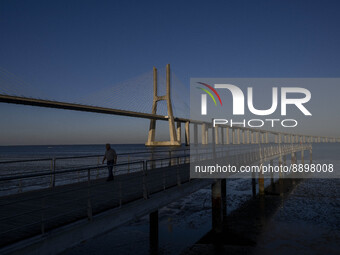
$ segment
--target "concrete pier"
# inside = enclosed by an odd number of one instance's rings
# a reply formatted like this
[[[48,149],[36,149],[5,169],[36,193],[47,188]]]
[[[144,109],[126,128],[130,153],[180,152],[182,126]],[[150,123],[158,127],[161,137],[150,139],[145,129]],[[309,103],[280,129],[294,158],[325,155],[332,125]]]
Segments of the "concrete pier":
[[[236,129],[232,128],[232,143],[235,144],[236,144],[235,130]]]
[[[221,180],[216,180],[212,185],[211,187],[212,191],[212,228],[214,232],[219,233],[222,231],[223,225],[222,227],[223,220],[222,201],[222,191]]]
[[[230,144],[230,140],[229,131],[229,127],[226,127],[226,144]]]
[[[207,144],[207,128],[205,123],[202,124],[202,130],[201,128],[202,133],[201,136],[202,140],[202,144],[205,145]]]
[[[196,122],[194,125],[194,145],[198,145],[198,126]]]
[[[263,167],[262,161],[259,166],[260,167],[259,180],[258,178],[259,188],[259,194],[260,196],[264,196],[264,177],[263,170],[262,165]]]
[[[185,124],[185,145],[188,146],[190,145],[190,124],[191,123],[187,122]]]
[[[311,148],[309,152],[310,160],[310,164],[312,164],[312,150]]]
[[[215,126],[214,131],[215,135],[214,140],[215,138],[215,144],[219,144],[219,127],[217,126]]]
[[[158,210],[155,211],[150,213],[149,216],[149,222],[150,220],[149,229],[149,240],[150,250],[150,254],[158,254],[159,240],[159,236],[158,217]]]

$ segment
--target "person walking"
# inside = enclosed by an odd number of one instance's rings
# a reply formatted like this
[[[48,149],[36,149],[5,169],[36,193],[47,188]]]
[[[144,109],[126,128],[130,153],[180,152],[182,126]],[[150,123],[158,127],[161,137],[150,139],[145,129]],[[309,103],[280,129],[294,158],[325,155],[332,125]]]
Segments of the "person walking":
[[[105,160],[107,160],[107,164],[109,175],[106,181],[113,181],[114,178],[113,173],[113,168],[117,161],[117,155],[115,150],[111,148],[110,144],[106,144],[106,149],[104,157],[102,162],[104,165]]]

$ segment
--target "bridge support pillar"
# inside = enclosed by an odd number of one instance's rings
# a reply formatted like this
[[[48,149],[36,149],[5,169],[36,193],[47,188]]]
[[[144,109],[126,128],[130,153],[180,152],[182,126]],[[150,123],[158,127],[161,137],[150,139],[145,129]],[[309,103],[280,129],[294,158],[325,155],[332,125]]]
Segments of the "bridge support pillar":
[[[304,151],[302,148],[301,153],[301,163],[304,164]]]
[[[197,145],[198,143],[198,128],[196,122],[194,125],[194,145]]]
[[[274,184],[274,174],[272,170],[270,174],[271,178],[271,185],[273,188]],[[272,166],[274,166],[273,161],[274,160],[270,160],[270,166],[274,167]]]
[[[226,127],[226,144],[230,144],[230,140],[229,131],[229,127]]]
[[[187,121],[185,124],[185,145],[188,146],[190,145],[190,123]]]
[[[216,140],[214,140],[215,144],[219,144],[219,127],[216,125],[217,126],[213,127],[215,132],[215,137],[212,137]]]
[[[279,184],[280,196],[283,196],[283,174],[281,170],[282,162],[282,157],[280,153],[279,160],[279,170],[280,168],[279,173]]]
[[[205,145],[207,144],[207,127],[205,123],[203,123],[202,126],[202,144]]]
[[[221,144],[225,144],[224,133],[224,129],[225,128],[221,127]]]
[[[310,160],[310,164],[312,164],[312,149],[310,149],[309,152]]]
[[[236,144],[235,131],[234,127],[233,129],[232,127],[232,143],[235,144]]]
[[[223,182],[219,179],[213,183],[211,188],[212,190],[212,228],[215,233],[221,233],[222,231],[223,216],[222,207],[222,187],[221,182]]]
[[[292,152],[291,155],[291,163],[293,164],[297,164],[297,156],[296,152]],[[297,184],[296,183],[295,178],[295,176],[292,180],[293,185]]]
[[[285,154],[283,157],[283,165],[286,166],[287,164],[287,158]]]
[[[150,124],[148,138],[147,142],[144,144],[147,146],[180,146],[181,142],[178,141],[177,137],[172,108],[171,98],[170,91],[171,93],[170,86],[170,66],[169,63],[166,67],[166,95],[162,96],[157,96],[157,70],[154,66],[153,71],[153,97],[152,114],[157,114],[157,105],[158,101],[162,101],[162,100],[166,101],[167,105],[168,119],[169,127],[170,141],[155,141],[156,120],[150,120]]]
[[[251,181],[252,185],[252,194],[254,198],[256,195],[256,185],[255,172],[252,172],[252,183]]]
[[[177,140],[180,144],[181,142],[181,122],[177,122]]]
[[[158,210],[155,211],[149,214],[150,227],[149,230],[149,242],[150,248],[149,246],[150,254],[158,254],[158,236],[159,238],[158,229]]]

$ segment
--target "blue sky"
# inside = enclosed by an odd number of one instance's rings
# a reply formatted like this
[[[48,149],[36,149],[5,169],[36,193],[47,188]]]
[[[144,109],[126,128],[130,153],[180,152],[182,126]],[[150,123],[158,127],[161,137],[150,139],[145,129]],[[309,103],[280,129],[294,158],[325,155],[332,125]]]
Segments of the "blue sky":
[[[23,90],[23,94],[42,95],[52,98],[71,101],[78,96],[89,95],[108,87],[152,70],[153,66],[164,67],[167,63],[171,63],[172,69],[183,83],[189,86],[190,77],[340,77],[340,18],[338,14],[340,7],[339,1],[29,1],[1,0],[0,5],[0,68],[5,69],[19,77],[32,87]],[[145,142],[149,121],[120,117],[0,104],[0,144],[47,144],[102,143],[106,142],[119,143]],[[167,132],[166,128],[160,134],[161,139]]]

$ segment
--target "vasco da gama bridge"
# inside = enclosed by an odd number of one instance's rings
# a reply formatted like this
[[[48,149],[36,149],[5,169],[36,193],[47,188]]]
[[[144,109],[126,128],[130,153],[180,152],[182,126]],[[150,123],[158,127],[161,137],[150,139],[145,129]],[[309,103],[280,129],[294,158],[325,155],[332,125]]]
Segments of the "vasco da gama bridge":
[[[99,155],[72,157],[31,159],[18,161],[1,161],[0,192],[0,254],[56,254],[85,240],[89,239],[148,214],[150,218],[150,246],[158,247],[158,209],[211,184],[212,192],[212,226],[217,232],[224,216],[226,193],[226,179],[190,179],[190,164],[194,160],[203,162],[214,157],[236,164],[261,164],[268,161],[272,166],[277,159],[279,165],[287,163],[287,156],[293,163],[297,161],[297,152],[300,156],[300,160],[304,163],[304,152],[308,152],[310,163],[312,159],[312,143],[320,143],[339,142],[339,138],[279,132],[244,127],[218,126],[212,127],[212,123],[177,117],[173,115],[170,88],[170,66],[166,65],[166,95],[157,95],[157,69],[153,68],[153,92],[152,113],[146,113],[86,105],[6,95],[0,95],[0,102],[5,103],[70,110],[148,119],[150,123],[145,146],[175,146],[170,150],[160,150],[155,152],[127,153],[119,155],[114,182],[105,182],[106,166],[99,163]],[[253,175],[250,183],[254,196],[265,196],[267,192],[264,186],[264,174],[260,172],[258,176]],[[170,141],[155,141],[156,121],[167,121],[169,126]],[[183,143],[181,135],[182,123],[185,130],[184,143],[193,147],[211,144],[216,145],[216,152],[199,150],[191,156],[189,150],[178,147]],[[279,173],[277,183],[271,175],[271,193],[284,194],[284,173]],[[167,116],[157,114],[157,103],[166,100]],[[29,171],[17,172],[22,166],[30,167]],[[91,162],[85,167],[78,162],[85,160]],[[190,141],[190,129],[193,133],[193,141]],[[210,142],[208,132],[213,132]],[[3,175],[2,173],[11,170],[10,174]],[[200,140],[198,134],[199,126],[201,131]]]

